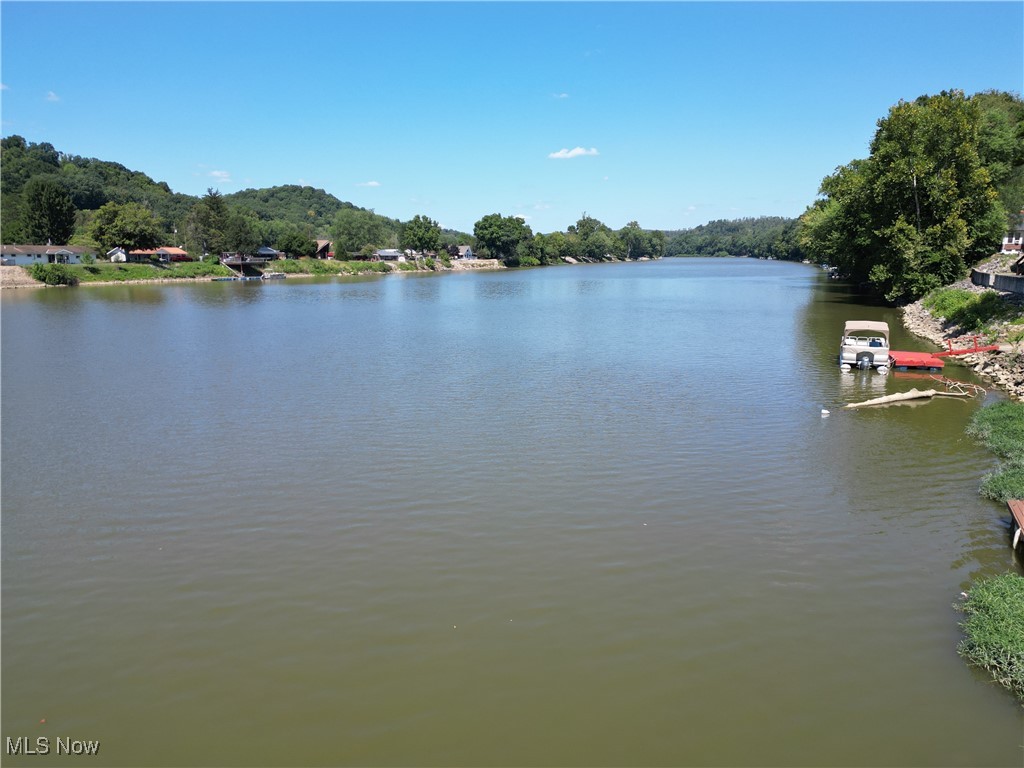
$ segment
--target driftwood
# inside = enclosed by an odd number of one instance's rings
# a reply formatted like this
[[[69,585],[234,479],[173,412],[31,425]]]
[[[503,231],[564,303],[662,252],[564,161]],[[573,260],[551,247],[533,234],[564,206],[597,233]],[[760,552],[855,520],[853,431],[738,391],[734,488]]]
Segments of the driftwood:
[[[920,399],[929,399],[936,396],[966,398],[974,397],[970,392],[940,391],[934,389],[920,390],[915,388],[908,391],[876,398],[858,403],[850,403],[843,407],[847,409],[901,402]]]

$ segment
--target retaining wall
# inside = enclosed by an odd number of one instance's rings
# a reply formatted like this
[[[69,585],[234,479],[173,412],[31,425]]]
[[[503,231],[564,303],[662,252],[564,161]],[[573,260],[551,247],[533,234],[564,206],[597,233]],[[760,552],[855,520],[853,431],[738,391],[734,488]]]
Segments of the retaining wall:
[[[1018,294],[1024,294],[1024,276],[984,272],[976,269],[972,269],[971,274],[971,282],[976,285],[993,288],[1000,291]]]

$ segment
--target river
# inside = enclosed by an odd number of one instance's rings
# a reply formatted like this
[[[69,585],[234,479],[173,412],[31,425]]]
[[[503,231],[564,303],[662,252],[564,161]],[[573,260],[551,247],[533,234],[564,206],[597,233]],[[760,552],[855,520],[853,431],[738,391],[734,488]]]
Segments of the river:
[[[977,578],[1013,569],[1006,510],[977,496],[979,477],[995,460],[963,432],[980,399],[842,412],[841,404],[914,386],[896,375],[840,374],[834,360],[845,319],[887,320],[897,349],[928,348],[904,333],[895,310],[865,306],[810,265],[740,259],[670,259],[654,262],[479,273],[6,291],[2,295],[2,736],[49,739],[50,754],[6,756],[5,765],[82,764],[83,757],[56,755],[57,737],[100,741],[97,765],[240,765],[1021,765],[1024,717],[1015,700],[958,659],[956,598]]]

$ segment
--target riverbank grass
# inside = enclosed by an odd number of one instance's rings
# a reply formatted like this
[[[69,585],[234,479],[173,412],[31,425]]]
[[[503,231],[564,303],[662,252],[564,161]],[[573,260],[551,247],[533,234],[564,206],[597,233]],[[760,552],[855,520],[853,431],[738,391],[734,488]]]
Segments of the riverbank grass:
[[[944,319],[946,323],[959,326],[963,331],[983,335],[989,341],[1004,341],[1012,344],[1024,340],[1024,315],[1020,306],[1008,300],[995,291],[979,293],[957,288],[944,288],[932,291],[922,299],[922,304],[935,317]]]
[[[1012,572],[1001,576],[985,579],[976,584],[958,608],[967,616],[961,624],[965,636],[958,646],[957,651],[968,663],[986,669],[994,680],[1008,689],[1024,702],[1024,577]]]
[[[1002,401],[985,407],[976,412],[966,430],[967,434],[977,439],[1002,460],[997,468],[983,477],[980,491],[983,496],[998,501],[1020,498],[1024,498],[1024,404],[1011,401]]]
[[[170,264],[144,263],[116,263],[100,262],[88,265],[71,265],[67,267],[79,283],[102,282],[121,282],[147,280],[174,279],[226,276],[234,274],[231,270],[218,263],[208,262],[185,262]]]

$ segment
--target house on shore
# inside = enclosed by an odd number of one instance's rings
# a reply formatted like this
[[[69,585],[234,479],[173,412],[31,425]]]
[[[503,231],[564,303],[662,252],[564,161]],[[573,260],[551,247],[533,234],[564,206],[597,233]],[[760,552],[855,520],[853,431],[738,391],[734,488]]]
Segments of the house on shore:
[[[2,265],[30,266],[37,263],[44,264],[81,264],[83,256],[95,256],[94,249],[82,246],[60,245],[2,245]]]
[[[396,261],[403,262],[407,260],[406,255],[403,251],[396,249],[379,249],[373,253],[373,260],[380,261]]]
[[[317,239],[316,242],[316,250],[312,258],[323,259],[332,259],[335,255],[330,251],[331,242],[327,240]]]
[[[183,249],[176,247],[163,247],[154,249],[125,251],[122,247],[117,247],[107,252],[106,256],[109,261],[121,263],[129,262],[134,263],[147,263],[153,260],[164,262],[177,262],[194,260]]]
[[[1022,210],[1018,217],[1016,227],[1007,234],[1003,239],[1001,254],[1021,254],[1024,243],[1024,210]]]
[[[458,246],[458,254],[457,258],[470,260],[476,258],[471,247],[467,245]]]

